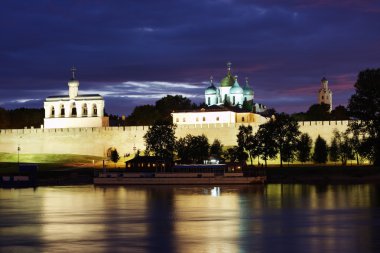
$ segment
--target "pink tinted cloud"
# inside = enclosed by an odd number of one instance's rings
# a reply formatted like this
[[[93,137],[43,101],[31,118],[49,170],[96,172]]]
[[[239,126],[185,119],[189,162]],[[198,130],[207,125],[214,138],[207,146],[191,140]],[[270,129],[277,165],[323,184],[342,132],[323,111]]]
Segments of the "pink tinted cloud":
[[[354,92],[354,90],[355,76],[351,74],[341,74],[343,75],[339,75],[331,76],[329,79],[329,86],[333,93],[344,93],[350,91]],[[316,94],[320,88],[320,84],[314,83],[310,84],[310,83],[297,88],[289,89],[286,90],[285,93],[287,95],[297,96],[304,95]]]

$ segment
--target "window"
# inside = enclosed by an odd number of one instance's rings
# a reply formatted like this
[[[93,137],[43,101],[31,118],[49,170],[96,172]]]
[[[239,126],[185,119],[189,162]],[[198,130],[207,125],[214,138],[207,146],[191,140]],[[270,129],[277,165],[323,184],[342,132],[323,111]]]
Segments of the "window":
[[[206,121],[206,119],[207,118],[203,117],[203,121]]]
[[[60,113],[61,117],[63,117],[65,116],[65,112],[64,105],[61,105],[61,115]]]
[[[84,104],[83,107],[83,116],[87,116],[88,115],[87,104]]]
[[[208,97],[208,105],[212,104],[211,103],[210,101],[211,101],[210,97]]]
[[[235,105],[235,96],[233,96],[233,105]]]
[[[93,116],[97,116],[97,107],[95,103],[93,106]]]
[[[246,121],[245,120],[244,116],[243,118],[242,116],[242,122]]]
[[[199,120],[198,116],[196,119],[196,122],[200,121]]]
[[[183,122],[186,122],[186,118],[183,118]]]
[[[77,116],[77,112],[75,103],[72,103],[72,108],[71,115],[72,117],[76,117]]]
[[[51,117],[54,117],[55,115],[55,110],[53,106],[51,109]]]
[[[219,117],[216,117],[216,121],[219,121]]]
[[[179,122],[179,118],[176,118],[176,122]]]
[[[324,97],[323,94],[321,98],[323,101]]]

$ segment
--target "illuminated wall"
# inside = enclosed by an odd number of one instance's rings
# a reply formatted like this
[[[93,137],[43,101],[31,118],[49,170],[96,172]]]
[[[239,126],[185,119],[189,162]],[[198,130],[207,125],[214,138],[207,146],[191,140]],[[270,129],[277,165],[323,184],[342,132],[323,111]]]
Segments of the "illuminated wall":
[[[143,137],[149,126],[132,126],[130,127],[113,127],[91,128],[42,129],[12,129],[0,130],[0,152],[11,153],[17,153],[17,148],[20,144],[21,153],[28,154],[74,154],[104,156],[109,147],[113,147],[117,148],[120,154],[131,153],[139,149],[144,151],[145,147]],[[208,138],[210,143],[215,139],[219,139],[224,146],[231,146],[236,145],[236,137],[240,124],[215,124],[194,124],[178,125],[176,131],[177,138],[184,137],[188,134],[195,135],[205,134]],[[309,134],[314,142],[318,135],[322,137],[329,143],[331,141],[333,130],[336,129],[342,132],[346,130],[348,125],[348,121],[308,121],[306,122],[299,122],[301,132]],[[257,132],[258,124],[253,125],[253,132]]]

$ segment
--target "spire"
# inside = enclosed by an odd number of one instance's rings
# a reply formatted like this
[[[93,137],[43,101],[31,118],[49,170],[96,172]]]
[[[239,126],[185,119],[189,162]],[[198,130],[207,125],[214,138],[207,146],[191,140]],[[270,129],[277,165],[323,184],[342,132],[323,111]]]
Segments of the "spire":
[[[71,70],[72,74],[72,80],[75,80],[75,73],[77,69],[76,70],[75,66],[72,66]]]
[[[245,77],[245,81],[246,87],[249,87],[248,77]]]
[[[210,82],[212,86],[213,84],[213,76],[210,76]]]
[[[230,62],[227,63],[227,68],[229,74],[231,71],[231,67],[232,63]]]

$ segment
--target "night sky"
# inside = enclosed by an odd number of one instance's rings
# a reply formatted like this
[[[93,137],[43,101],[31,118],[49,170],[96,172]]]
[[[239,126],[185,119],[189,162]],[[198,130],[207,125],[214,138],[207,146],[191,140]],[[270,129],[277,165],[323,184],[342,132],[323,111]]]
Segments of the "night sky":
[[[354,91],[353,85],[359,71],[368,68],[378,68],[380,57],[380,1],[359,0],[337,1],[320,0],[314,1],[234,0],[146,1],[26,1],[2,0],[0,7],[0,107],[9,108],[28,107],[41,108],[46,96],[68,94],[67,82],[70,77],[70,69],[73,64],[78,70],[77,76],[80,82],[79,93],[99,93],[105,97],[107,113],[128,115],[136,105],[151,103],[164,96],[180,94],[197,103],[204,101],[204,90],[208,85],[211,74],[217,83],[226,75],[226,62],[231,61],[233,73],[238,75],[240,85],[247,76],[255,93],[255,100],[279,111],[292,112],[305,111],[311,104],[316,103],[321,77],[326,77],[333,92],[333,105],[345,104]]]

